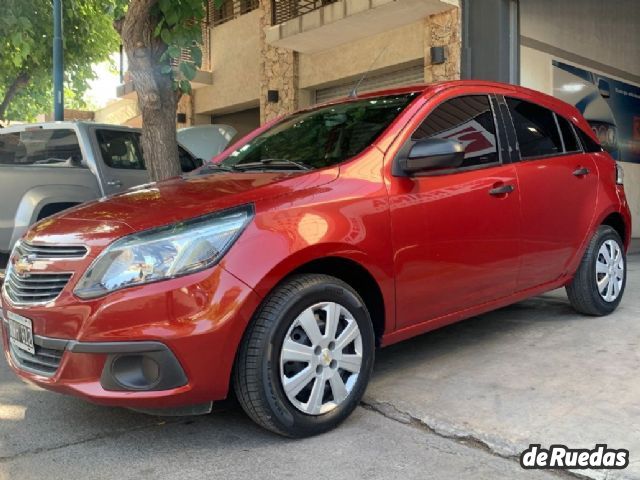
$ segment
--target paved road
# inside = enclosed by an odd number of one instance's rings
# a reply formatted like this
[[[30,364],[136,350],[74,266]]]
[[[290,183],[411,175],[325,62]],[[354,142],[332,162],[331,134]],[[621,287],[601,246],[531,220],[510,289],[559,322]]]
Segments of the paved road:
[[[326,435],[301,441],[285,440],[257,428],[236,407],[201,418],[163,419],[122,410],[99,407],[32,387],[16,379],[1,360],[0,364],[0,479],[56,479],[285,478],[314,477],[344,479],[406,478],[411,479],[542,479],[567,477],[549,472],[525,472],[518,467],[517,453],[530,443],[564,443],[574,447],[588,447],[601,442],[631,451],[631,466],[623,472],[612,472],[608,478],[640,478],[640,383],[637,378],[640,365],[640,295],[640,257],[634,257],[630,267],[630,279],[626,298],[617,314],[599,320],[573,314],[560,291],[485,315],[383,350],[378,356],[374,378],[363,405],[342,427]],[[606,478],[596,472],[582,472],[594,478]]]
[[[446,436],[476,439],[497,454],[509,457],[516,455],[533,442],[547,445],[560,443],[575,448],[592,448],[598,443],[607,443],[613,448],[630,450],[630,466],[623,471],[599,472],[578,472],[593,478],[640,478],[640,256],[632,254],[629,258],[627,291],[618,310],[608,317],[596,318],[576,314],[570,307],[564,290],[552,292],[393,346],[380,352],[377,359],[375,376],[365,398],[366,402],[397,418],[410,418]]]

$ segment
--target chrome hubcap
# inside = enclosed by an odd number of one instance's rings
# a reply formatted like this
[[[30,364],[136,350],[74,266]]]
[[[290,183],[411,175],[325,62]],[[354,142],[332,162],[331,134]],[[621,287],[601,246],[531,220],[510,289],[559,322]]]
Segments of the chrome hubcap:
[[[329,412],[345,401],[356,384],[362,363],[362,337],[355,318],[344,306],[333,302],[322,302],[305,309],[294,321],[286,334],[280,355],[280,373],[283,389],[289,401],[299,410],[310,415],[319,415]]]
[[[599,293],[604,300],[611,303],[617,299],[622,288],[624,276],[624,257],[621,248],[615,240],[607,240],[602,245],[599,250],[596,262],[596,280]]]

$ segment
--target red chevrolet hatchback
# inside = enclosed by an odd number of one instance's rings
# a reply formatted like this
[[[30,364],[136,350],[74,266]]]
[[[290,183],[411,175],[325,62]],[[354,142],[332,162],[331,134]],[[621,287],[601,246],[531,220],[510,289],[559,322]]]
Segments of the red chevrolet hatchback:
[[[82,397],[97,403],[165,413],[204,413],[233,390],[249,416],[264,427],[287,436],[304,436],[326,431],[346,418],[361,399],[371,374],[376,346],[384,346],[564,285],[574,308],[588,315],[605,315],[617,308],[625,287],[625,252],[632,229],[619,166],[601,148],[578,110],[549,96],[518,87],[493,83],[460,81],[381,92],[301,111],[257,130],[193,175],[144,186],[66,211],[35,225],[13,250],[2,292],[4,347],[8,361],[18,375],[48,389]]]

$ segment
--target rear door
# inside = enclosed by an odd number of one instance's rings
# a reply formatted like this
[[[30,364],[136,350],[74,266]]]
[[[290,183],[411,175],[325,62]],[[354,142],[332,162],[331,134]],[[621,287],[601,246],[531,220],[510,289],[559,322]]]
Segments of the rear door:
[[[546,108],[521,98],[509,97],[504,99],[515,131],[516,147],[519,160],[515,164],[520,190],[522,225],[522,261],[517,284],[518,291],[551,282],[566,273],[569,264],[577,253],[591,224],[595,211],[598,180],[597,168],[592,156],[582,151],[573,126],[568,120]]]
[[[461,167],[443,174],[410,177],[394,176],[389,181],[392,233],[395,255],[397,329],[452,313],[508,295],[514,291],[519,261],[520,210],[515,167],[509,163],[508,152],[502,149],[496,117],[488,93],[469,94],[468,89],[452,89],[449,93],[432,100],[426,107],[422,120],[407,142],[428,138],[444,138],[456,140],[465,145],[465,161]]]

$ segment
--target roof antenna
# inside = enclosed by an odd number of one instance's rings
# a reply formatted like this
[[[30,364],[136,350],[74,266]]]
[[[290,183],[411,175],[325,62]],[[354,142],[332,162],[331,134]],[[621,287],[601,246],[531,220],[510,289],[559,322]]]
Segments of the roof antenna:
[[[348,98],[354,99],[358,97],[358,90],[362,83],[371,71],[374,66],[383,53],[388,49],[389,45],[388,43],[378,54],[368,68],[362,75],[359,80],[354,87],[349,93]]]

